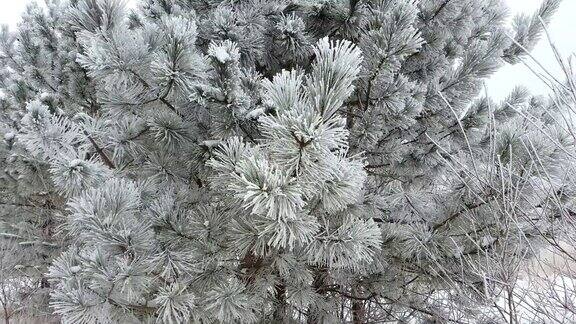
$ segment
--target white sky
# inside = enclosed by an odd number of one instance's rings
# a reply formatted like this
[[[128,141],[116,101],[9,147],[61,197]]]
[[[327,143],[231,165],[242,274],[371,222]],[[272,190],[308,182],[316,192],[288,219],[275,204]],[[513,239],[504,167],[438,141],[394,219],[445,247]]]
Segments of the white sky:
[[[526,67],[521,63],[513,66],[507,65],[491,77],[487,82],[487,88],[490,96],[496,99],[504,98],[515,85],[522,85],[528,87],[535,94],[544,94],[549,91],[542,82]],[[562,55],[566,57],[576,52],[576,18],[573,13],[576,13],[576,0],[564,0],[559,10],[554,17],[549,28],[552,39]],[[14,28],[19,20],[19,15],[25,8],[26,4],[34,0],[0,0],[0,24],[7,24]],[[553,54],[545,38],[543,38],[532,53],[535,58],[554,75],[560,75],[560,71],[555,62]],[[532,12],[540,5],[541,0],[505,0],[510,8],[511,13]],[[135,0],[128,0],[131,2]]]

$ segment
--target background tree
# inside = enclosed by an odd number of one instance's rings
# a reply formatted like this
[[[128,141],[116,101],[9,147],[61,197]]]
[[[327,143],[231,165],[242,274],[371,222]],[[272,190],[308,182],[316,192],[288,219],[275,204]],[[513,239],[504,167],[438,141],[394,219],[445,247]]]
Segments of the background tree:
[[[2,32],[2,93],[0,125],[5,141],[0,153],[4,167],[3,235],[33,242],[31,250],[43,256],[30,262],[44,273],[47,262],[53,262],[47,277],[39,274],[36,282],[51,291],[51,307],[69,323],[218,321],[223,322],[290,321],[305,322],[460,321],[504,319],[514,321],[512,307],[499,304],[518,280],[519,265],[571,213],[572,187],[573,140],[568,128],[557,122],[557,115],[570,105],[531,97],[519,88],[500,104],[480,95],[483,80],[505,62],[516,63],[536,41],[560,1],[547,0],[535,15],[516,18],[512,31],[505,27],[506,12],[500,1],[463,0],[287,1],[241,1],[147,0],[129,15],[118,0],[82,0],[49,3],[47,12],[32,5],[16,35]]]

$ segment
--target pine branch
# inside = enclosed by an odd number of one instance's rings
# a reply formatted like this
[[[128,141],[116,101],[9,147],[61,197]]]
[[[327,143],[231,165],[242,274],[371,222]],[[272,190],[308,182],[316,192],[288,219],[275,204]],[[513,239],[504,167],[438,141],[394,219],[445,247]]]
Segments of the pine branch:
[[[170,92],[173,85],[173,81],[172,79],[164,93],[165,94],[159,94],[154,98],[147,101],[142,102],[141,104],[145,105],[157,100],[161,101],[164,105],[183,119],[186,117],[179,111],[176,108],[171,102],[166,99]],[[144,85],[147,89],[152,89],[151,85],[134,70],[128,69],[127,71],[136,77],[138,81]]]
[[[23,207],[34,208],[51,210],[56,209],[51,203],[47,201],[47,202],[41,205],[37,205],[29,203],[20,203],[14,202],[0,201],[0,205],[9,206],[19,207]]]
[[[88,133],[89,132],[84,131],[84,133],[94,147],[96,151],[102,160],[109,168],[114,169],[116,168],[113,162],[108,157],[103,150],[96,142]]]

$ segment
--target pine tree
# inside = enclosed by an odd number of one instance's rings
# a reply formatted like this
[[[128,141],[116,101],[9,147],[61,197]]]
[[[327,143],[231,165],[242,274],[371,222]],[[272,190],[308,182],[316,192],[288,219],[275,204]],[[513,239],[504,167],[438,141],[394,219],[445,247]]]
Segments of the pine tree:
[[[19,242],[18,249],[36,256],[19,262],[40,297],[49,292],[51,309],[66,323],[300,322],[489,321],[501,316],[494,304],[518,278],[519,264],[547,240],[556,238],[558,224],[571,214],[574,141],[559,117],[567,103],[531,97],[524,89],[516,89],[500,104],[482,94],[482,81],[505,63],[517,63],[533,47],[560,1],[546,0],[534,15],[517,17],[512,29],[506,28],[506,11],[500,0],[399,0],[245,1],[145,0],[131,13],[117,0],[47,1],[47,10],[31,5],[15,35],[4,29],[0,35],[1,69],[0,131],[3,135],[0,226],[3,245]]]

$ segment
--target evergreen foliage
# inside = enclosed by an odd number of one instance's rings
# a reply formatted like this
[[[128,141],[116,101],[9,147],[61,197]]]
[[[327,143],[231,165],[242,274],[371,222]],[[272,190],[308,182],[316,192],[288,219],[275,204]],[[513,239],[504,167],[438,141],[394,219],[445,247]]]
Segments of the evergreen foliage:
[[[412,321],[498,322],[500,308],[494,306],[502,291],[517,281],[520,261],[532,256],[545,241],[556,239],[562,222],[574,213],[574,139],[562,117],[567,103],[533,97],[518,87],[501,103],[482,95],[482,81],[504,64],[519,62],[535,44],[560,1],[546,0],[534,15],[517,17],[511,29],[506,26],[506,10],[500,0],[245,0],[142,0],[131,12],[118,0],[47,0],[47,9],[31,4],[16,32],[0,32],[0,132],[4,140],[0,148],[0,247],[31,256],[14,261],[22,271],[6,272],[13,288],[20,293],[34,291],[13,304],[34,301],[21,309],[28,314],[54,312],[65,323],[305,322],[310,323]]]

